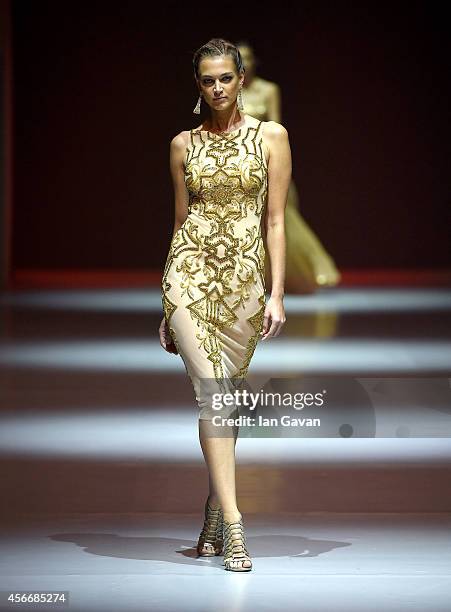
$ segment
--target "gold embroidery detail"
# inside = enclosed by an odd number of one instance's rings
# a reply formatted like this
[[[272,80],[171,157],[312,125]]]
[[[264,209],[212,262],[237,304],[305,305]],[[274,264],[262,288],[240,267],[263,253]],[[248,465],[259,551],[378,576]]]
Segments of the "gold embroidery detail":
[[[188,217],[173,237],[164,269],[162,284],[162,299],[165,316],[169,323],[173,319],[177,308],[186,308],[196,329],[197,349],[204,352],[212,365],[217,380],[224,378],[224,351],[228,350],[223,341],[228,335],[237,344],[237,334],[233,335],[235,325],[240,325],[241,350],[240,364],[231,378],[244,378],[262,330],[265,305],[264,280],[265,251],[261,234],[261,222],[267,198],[267,167],[261,135],[261,121],[257,126],[222,135],[192,129],[185,157],[185,183],[189,194]],[[170,329],[175,342],[174,323]]]

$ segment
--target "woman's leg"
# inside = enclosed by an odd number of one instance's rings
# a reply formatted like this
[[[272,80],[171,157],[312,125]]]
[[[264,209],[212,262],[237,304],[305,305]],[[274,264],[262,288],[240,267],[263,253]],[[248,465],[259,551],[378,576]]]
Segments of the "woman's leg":
[[[209,473],[210,491],[210,500],[215,499],[216,507],[222,506],[224,521],[231,523],[236,523],[243,517],[237,508],[235,474],[235,448],[238,431],[238,427],[230,428],[224,437],[214,437],[214,427],[209,420],[199,419],[199,436],[202,449]],[[237,569],[241,568],[252,568],[252,562],[248,559],[231,560],[231,565]],[[239,531],[234,530],[231,537],[239,547],[244,544]]]
[[[235,449],[238,432],[238,427],[229,428],[221,427],[222,437],[214,437],[217,427],[212,426],[211,421],[204,419],[199,419],[199,439],[208,470],[209,478],[209,500],[212,508],[222,507],[224,518],[229,521],[237,521],[241,516],[237,507],[235,473]]]

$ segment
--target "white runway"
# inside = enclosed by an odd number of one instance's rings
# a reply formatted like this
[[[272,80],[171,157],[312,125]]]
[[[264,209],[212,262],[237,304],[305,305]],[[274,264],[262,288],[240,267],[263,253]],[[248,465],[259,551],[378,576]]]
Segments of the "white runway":
[[[451,558],[449,539],[451,517],[438,515],[327,515],[249,515],[247,520],[248,544],[253,556],[254,572],[237,575],[222,569],[222,557],[196,559],[195,540],[199,526],[199,518],[181,514],[165,514],[148,517],[112,517],[108,515],[34,521],[22,529],[2,531],[2,553],[0,569],[4,589],[55,590],[69,591],[71,612],[145,610],[202,612],[238,610],[243,612],[285,610],[292,612],[299,610],[353,612],[448,611]]]

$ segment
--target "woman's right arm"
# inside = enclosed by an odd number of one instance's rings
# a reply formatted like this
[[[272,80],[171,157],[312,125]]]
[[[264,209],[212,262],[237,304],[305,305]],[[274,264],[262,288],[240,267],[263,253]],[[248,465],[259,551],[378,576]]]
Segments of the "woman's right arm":
[[[187,132],[182,132],[172,139],[170,146],[170,169],[173,182],[175,202],[175,208],[173,238],[176,232],[181,226],[188,214],[188,209],[189,195],[185,183],[185,176],[184,160],[186,148],[186,136]],[[179,353],[172,339],[168,325],[164,314],[159,327],[159,334],[160,344],[167,352],[177,354]]]
[[[185,184],[185,172],[184,161],[187,144],[187,138],[188,132],[181,132],[172,139],[170,146],[170,169],[173,183],[175,207],[174,220],[173,237],[187,217],[188,213],[189,194]]]

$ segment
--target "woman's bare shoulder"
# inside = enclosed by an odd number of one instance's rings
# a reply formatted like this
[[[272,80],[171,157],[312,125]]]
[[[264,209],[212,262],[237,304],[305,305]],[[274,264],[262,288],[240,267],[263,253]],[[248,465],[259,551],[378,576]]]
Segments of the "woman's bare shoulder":
[[[279,139],[288,136],[288,132],[285,127],[281,124],[277,122],[270,120],[272,121],[267,121],[263,122],[264,132],[265,136],[268,140]]]
[[[185,130],[180,132],[172,138],[171,143],[171,148],[178,150],[184,150],[189,143],[190,135],[190,130]]]

